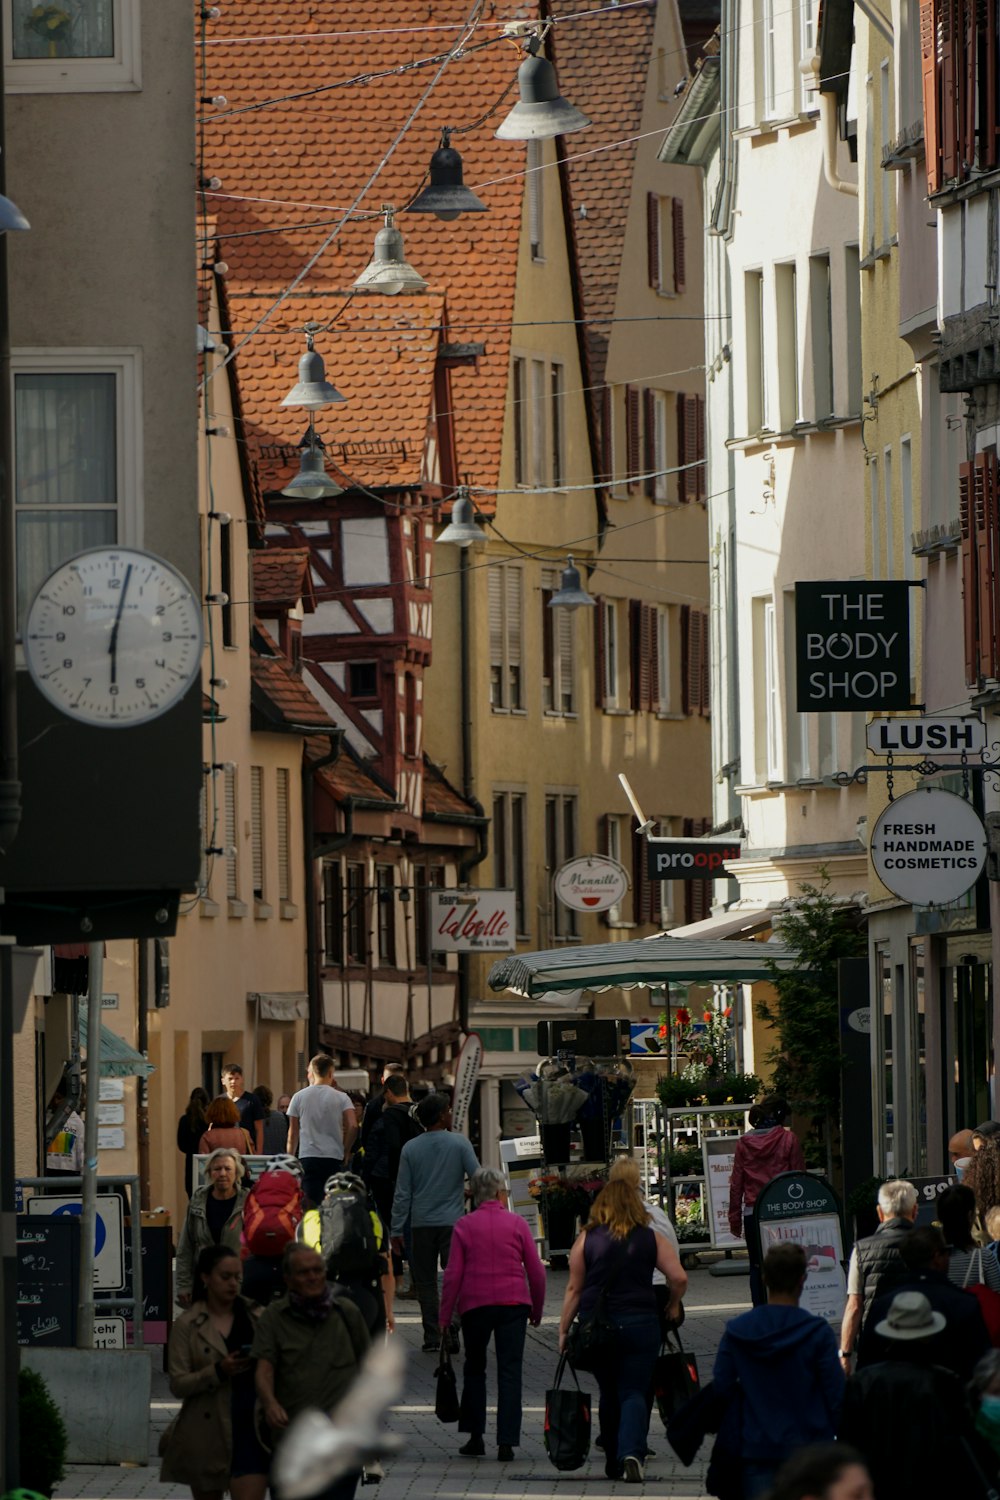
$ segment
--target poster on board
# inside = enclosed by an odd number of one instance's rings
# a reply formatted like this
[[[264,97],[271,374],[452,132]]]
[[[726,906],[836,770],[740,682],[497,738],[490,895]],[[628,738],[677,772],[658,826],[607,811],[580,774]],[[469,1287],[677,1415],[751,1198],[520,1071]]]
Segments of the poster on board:
[[[719,1248],[744,1247],[744,1240],[733,1235],[729,1227],[729,1194],[737,1143],[740,1137],[735,1136],[705,1137],[702,1144],[707,1203],[707,1216],[712,1246]]]
[[[540,1241],[543,1234],[538,1200],[530,1195],[528,1183],[544,1169],[540,1136],[535,1135],[501,1140],[499,1144],[502,1165],[508,1181],[509,1198],[508,1203],[510,1209],[525,1220],[533,1237]]]
[[[762,1259],[772,1245],[791,1241],[801,1245],[806,1255],[807,1275],[799,1306],[828,1321],[839,1332],[847,1297],[840,1201],[826,1182],[809,1172],[789,1172],[778,1175],[760,1191],[754,1210],[754,1221],[759,1240]]]

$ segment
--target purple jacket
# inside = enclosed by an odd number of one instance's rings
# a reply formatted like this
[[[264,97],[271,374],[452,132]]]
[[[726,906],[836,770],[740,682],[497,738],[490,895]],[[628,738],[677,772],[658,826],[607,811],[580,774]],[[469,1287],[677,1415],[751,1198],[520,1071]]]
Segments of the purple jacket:
[[[459,1313],[481,1306],[530,1304],[532,1319],[540,1319],[543,1310],[546,1281],[544,1269],[526,1221],[494,1200],[485,1202],[455,1224],[442,1288],[439,1321],[442,1326],[450,1324],[456,1305]]]

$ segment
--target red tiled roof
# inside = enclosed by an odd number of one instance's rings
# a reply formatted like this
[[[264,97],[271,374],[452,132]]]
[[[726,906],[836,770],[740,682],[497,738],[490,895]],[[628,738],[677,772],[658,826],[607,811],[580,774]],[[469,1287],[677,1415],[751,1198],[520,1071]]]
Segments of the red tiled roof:
[[[251,651],[251,683],[256,703],[270,720],[293,729],[303,728],[329,730],[335,727],[314,696],[286,658],[256,622],[254,632],[266,650]],[[273,654],[264,654],[268,648]]]
[[[251,553],[254,603],[258,606],[271,605],[292,607],[301,599],[308,610],[314,608],[314,595],[309,564],[309,548],[269,547],[266,551],[256,550]]]
[[[387,809],[397,806],[395,795],[374,773],[366,769],[345,738],[337,760],[329,766],[323,768],[316,773],[317,782],[337,801],[342,802],[351,797],[384,803]],[[316,761],[330,753],[328,742],[310,739],[307,742],[307,752],[311,760]]]
[[[234,329],[238,337],[253,327],[282,289],[298,274],[371,175],[435,75],[434,64],[347,87],[329,87],[367,70],[382,71],[442,52],[460,38],[469,0],[436,0],[433,6],[398,0],[349,12],[330,5],[307,10],[289,0],[245,0],[208,22],[208,75],[202,93],[227,95],[226,112],[205,105],[204,166],[223,180],[221,194],[207,197],[224,239]],[[451,339],[486,343],[479,365],[451,372],[459,469],[473,483],[497,483],[523,192],[524,148],[492,137],[510,102],[509,97],[482,124],[452,141],[463,155],[466,183],[479,192],[491,211],[442,224],[434,215],[399,213],[407,259],[438,293],[447,292]],[[326,439],[362,429],[372,442],[396,440],[400,416],[411,430],[411,412],[397,412],[390,399],[367,405],[398,372],[382,364],[382,351],[405,346],[420,303],[440,318],[440,303],[367,294],[355,297],[346,316],[316,340],[330,377],[356,406],[319,414]],[[499,35],[499,17],[491,14],[476,30],[473,49],[447,66],[427,102],[359,207],[375,216],[386,201],[401,209],[420,189],[442,126],[465,126],[498,102],[515,75],[519,56]],[[274,406],[294,381],[299,344],[279,332],[311,320],[326,321],[371,257],[378,217],[348,222],[293,295],[238,356],[241,376],[257,380],[245,397],[247,420],[270,432]],[[377,344],[378,360],[370,365],[371,348],[351,352],[343,341],[351,328]],[[522,0],[504,11],[502,20],[537,14],[535,6]],[[243,113],[247,106],[312,89],[314,93]],[[344,37],[369,25],[379,34]],[[419,339],[427,338],[427,318],[418,319]],[[298,414],[295,443],[305,424]]]
[[[457,816],[466,818],[474,815],[475,810],[446,779],[441,771],[428,758],[424,756],[423,797],[423,812],[443,816]]]

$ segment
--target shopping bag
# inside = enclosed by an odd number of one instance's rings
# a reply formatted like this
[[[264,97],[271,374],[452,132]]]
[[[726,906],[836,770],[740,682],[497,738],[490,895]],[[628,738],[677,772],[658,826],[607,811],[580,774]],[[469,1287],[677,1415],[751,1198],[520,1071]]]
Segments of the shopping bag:
[[[545,1409],[544,1442],[549,1459],[557,1470],[570,1471],[582,1467],[589,1452],[591,1436],[591,1397],[581,1390],[574,1371],[563,1353],[558,1364],[553,1387],[546,1392]],[[560,1388],[562,1378],[567,1366],[572,1370],[574,1385]]]
[[[695,1354],[684,1350],[679,1333],[675,1328],[672,1332],[673,1344],[669,1332],[654,1365],[653,1388],[659,1416],[666,1428],[673,1414],[700,1389],[700,1384]]]
[[[435,1371],[436,1382],[435,1405],[435,1414],[442,1423],[454,1423],[459,1420],[460,1406],[455,1371],[446,1345],[443,1341],[439,1356],[439,1362]]]

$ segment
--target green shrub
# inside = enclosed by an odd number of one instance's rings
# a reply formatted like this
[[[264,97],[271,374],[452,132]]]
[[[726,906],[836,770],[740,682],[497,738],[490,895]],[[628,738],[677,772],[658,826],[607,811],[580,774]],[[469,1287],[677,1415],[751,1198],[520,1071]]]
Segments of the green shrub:
[[[677,1108],[687,1105],[714,1104],[721,1105],[729,1103],[739,1104],[752,1102],[762,1090],[761,1080],[754,1074],[728,1073],[719,1078],[691,1078],[682,1073],[661,1077],[657,1083],[657,1094],[662,1104],[668,1108]]]
[[[64,1465],[67,1449],[67,1434],[61,1414],[51,1397],[46,1382],[36,1371],[21,1367],[18,1386],[21,1487],[50,1497],[56,1485],[65,1475]]]

